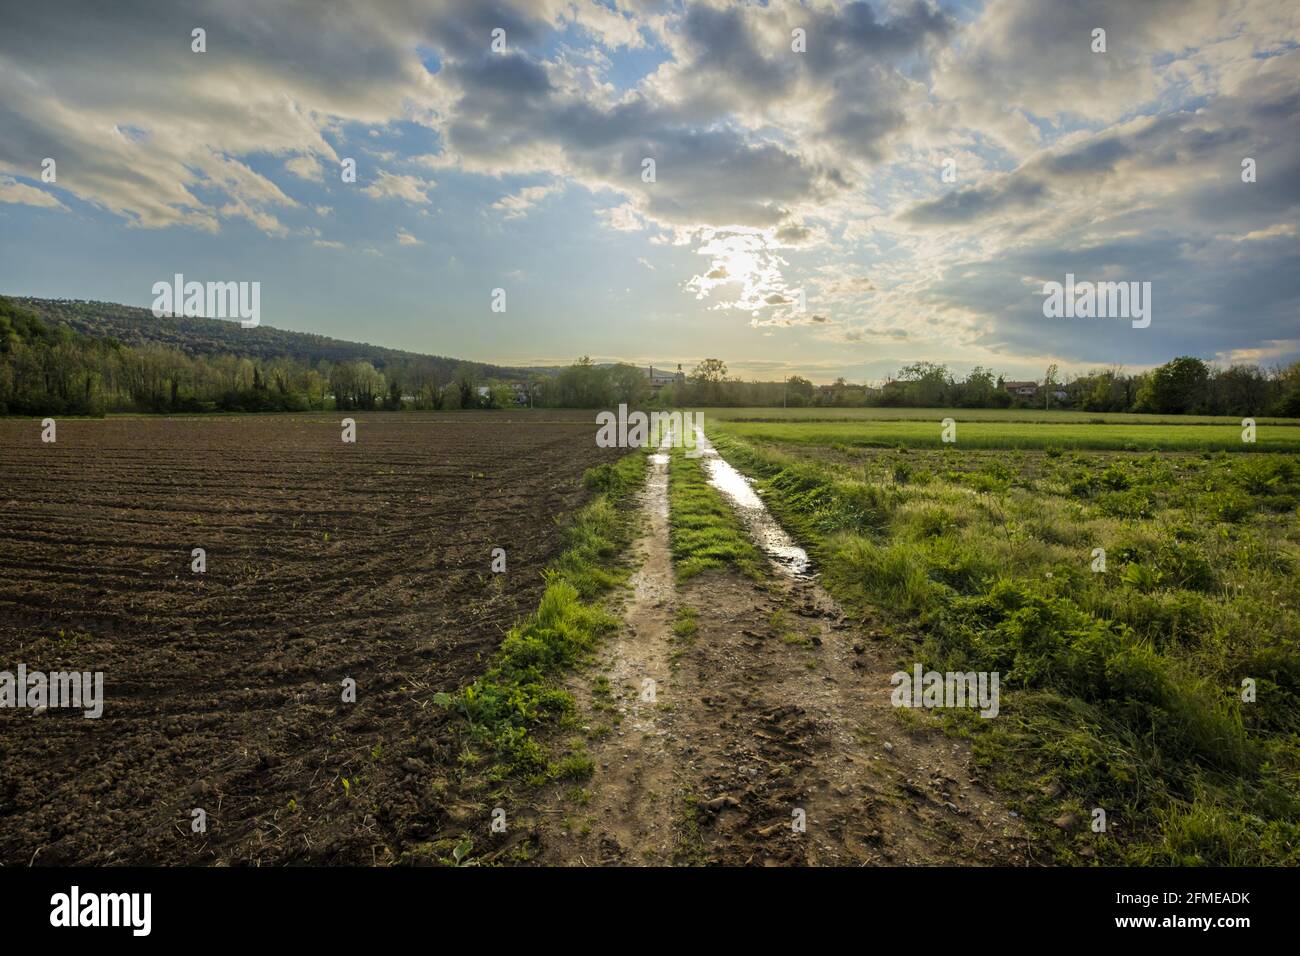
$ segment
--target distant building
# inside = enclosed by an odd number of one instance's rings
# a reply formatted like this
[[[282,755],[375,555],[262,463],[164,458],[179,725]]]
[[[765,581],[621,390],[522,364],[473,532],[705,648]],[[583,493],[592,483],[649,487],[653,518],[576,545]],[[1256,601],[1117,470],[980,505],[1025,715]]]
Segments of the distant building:
[[[676,372],[657,371],[653,366],[649,366],[648,371],[649,384],[652,391],[657,392],[665,386],[685,384],[685,375],[679,362]]]
[[[1036,382],[1032,381],[1003,381],[1003,388],[1008,392],[1019,397],[1023,397],[1032,398],[1037,394],[1038,386]]]
[[[879,390],[863,385],[848,383],[840,380],[832,384],[816,386],[815,399],[818,404],[826,404],[856,406],[864,405],[869,397],[879,394]]]

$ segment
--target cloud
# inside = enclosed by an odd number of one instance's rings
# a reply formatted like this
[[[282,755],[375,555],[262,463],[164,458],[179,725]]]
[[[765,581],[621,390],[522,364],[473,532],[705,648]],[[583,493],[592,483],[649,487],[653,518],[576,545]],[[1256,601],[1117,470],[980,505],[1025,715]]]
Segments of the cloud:
[[[376,171],[374,182],[361,190],[365,195],[378,199],[399,199],[412,204],[426,204],[431,201],[427,193],[437,185],[434,181],[407,174],[394,174],[382,169]]]
[[[425,243],[413,235],[403,228],[399,227],[396,232],[397,241],[402,245],[422,245]]]
[[[285,161],[285,168],[292,174],[301,179],[317,182],[324,182],[324,171],[317,157],[310,155],[299,155]]]
[[[54,13],[40,3],[15,6],[0,22],[0,201],[60,209],[69,195],[137,228],[182,228],[216,234],[235,220],[274,236],[334,247],[304,225],[334,209],[331,233],[354,224],[356,193],[335,174],[342,155],[362,158],[358,192],[368,200],[405,202],[432,213],[433,197],[517,220],[572,186],[565,210],[589,197],[593,221],[611,242],[691,248],[701,257],[676,286],[704,309],[758,327],[867,350],[882,342],[1006,355],[1147,358],[1194,349],[1225,355],[1292,340],[1298,297],[1294,240],[1300,204],[1300,63],[1294,6],[1282,0],[1099,0],[1091,4],[1038,0],[745,3],[638,0],[375,0],[364,5],[236,0],[204,7],[209,52],[190,52],[191,12],[175,5],[68,0]],[[1025,281],[1065,275],[1153,281],[1157,318],[1142,339],[1119,329],[1045,323]],[[59,160],[59,197],[24,183],[46,155]],[[943,183],[939,163],[955,157],[961,180]],[[1256,161],[1258,181],[1241,182],[1243,158]],[[506,30],[505,53],[489,49],[492,29]],[[1092,53],[1092,30],[1106,30],[1106,53]],[[794,29],[804,30],[806,51],[791,49]],[[398,243],[422,241],[399,229]]]
[[[0,176],[0,202],[58,209],[66,212],[66,207],[52,194],[17,181],[11,177],[5,176]]]
[[[514,219],[523,217],[545,198],[562,191],[565,186],[561,183],[556,183],[524,187],[516,193],[504,196],[496,202],[492,204],[492,208],[503,213],[505,219]]]

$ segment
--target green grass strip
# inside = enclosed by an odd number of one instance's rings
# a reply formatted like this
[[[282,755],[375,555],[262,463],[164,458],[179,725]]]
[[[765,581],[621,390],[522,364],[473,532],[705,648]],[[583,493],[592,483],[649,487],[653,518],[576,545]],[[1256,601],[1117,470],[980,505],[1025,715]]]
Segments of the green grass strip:
[[[701,459],[688,458],[682,448],[675,448],[669,466],[669,507],[670,545],[678,579],[685,580],[707,569],[731,567],[752,578],[761,578],[762,558],[732,510],[720,493],[709,484]]]
[[[955,451],[974,449],[1047,449],[1135,451],[1222,451],[1247,453],[1300,452],[1300,431],[1292,427],[1260,425],[1254,443],[1243,442],[1241,425],[1196,424],[1167,427],[1160,425],[967,421],[957,412],[947,412],[927,421],[880,421],[784,422],[728,421],[725,430],[738,438],[764,442],[867,448],[943,448]],[[956,422],[955,443],[943,443],[941,420],[951,418]]]
[[[602,637],[618,628],[618,619],[597,603],[598,597],[627,578],[628,570],[615,561],[633,540],[637,521],[628,505],[645,479],[646,455],[638,451],[613,464],[604,464],[585,473],[586,484],[600,493],[576,515],[565,533],[567,549],[545,570],[546,587],[536,612],[508,632],[486,673],[457,694],[435,694],[435,702],[462,714],[470,724],[470,742],[491,752],[495,761],[488,771],[490,780],[521,776],[534,783],[575,774],[572,759],[553,763],[530,731],[559,720],[573,712],[574,702],[554,678],[590,653]]]

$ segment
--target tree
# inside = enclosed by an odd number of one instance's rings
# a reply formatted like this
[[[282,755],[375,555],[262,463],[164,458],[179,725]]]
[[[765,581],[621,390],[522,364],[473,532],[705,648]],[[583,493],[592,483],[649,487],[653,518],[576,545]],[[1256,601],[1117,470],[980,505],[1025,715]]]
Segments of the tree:
[[[1270,383],[1257,365],[1236,365],[1213,374],[1209,386],[1210,397],[1208,411],[1213,414],[1248,416],[1263,414],[1269,410],[1272,390]]]
[[[515,392],[508,384],[498,383],[490,386],[489,390],[488,407],[495,409],[512,408],[515,404]]]
[[[650,395],[649,378],[639,367],[624,363],[620,363],[607,370],[614,403],[622,403],[632,407],[644,404]]]
[[[902,382],[907,404],[919,406],[942,406],[947,404],[953,384],[951,375],[946,366],[927,362],[918,362],[900,369],[897,379]]]
[[[451,388],[455,393],[456,408],[465,409],[477,407],[477,383],[474,370],[470,365],[463,364],[458,366],[452,378]]]
[[[696,365],[691,377],[697,382],[709,384],[717,384],[722,382],[726,379],[727,368],[725,362],[716,358],[706,358]]]
[[[786,403],[792,407],[803,407],[812,404],[815,393],[815,388],[812,382],[800,376],[794,375],[785,382]]]
[[[1300,417],[1300,361],[1292,363],[1286,370],[1278,372],[1276,379],[1280,394],[1275,411],[1276,415],[1291,417]]]
[[[1207,405],[1208,393],[1209,369],[1205,362],[1195,357],[1182,356],[1154,369],[1138,396],[1139,410],[1148,411],[1164,414],[1189,414],[1199,412]]]
[[[1050,407],[1050,403],[1053,391],[1058,387],[1057,377],[1058,373],[1058,367],[1057,363],[1050,363],[1045,372],[1043,384],[1045,410]]]
[[[963,407],[978,408],[991,406],[999,390],[995,375],[991,370],[975,365],[960,386],[958,404]]]
[[[695,401],[710,404],[719,404],[723,398],[723,384],[726,380],[727,366],[722,360],[715,358],[706,358],[696,365],[689,378],[693,388]]]
[[[610,371],[596,366],[588,356],[582,356],[557,376],[549,403],[563,407],[590,408],[607,408],[615,404]]]

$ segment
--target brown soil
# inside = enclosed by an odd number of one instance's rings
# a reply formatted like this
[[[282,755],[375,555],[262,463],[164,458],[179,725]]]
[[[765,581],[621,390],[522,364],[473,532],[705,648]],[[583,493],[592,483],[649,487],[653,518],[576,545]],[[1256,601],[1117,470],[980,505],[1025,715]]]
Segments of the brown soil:
[[[39,421],[0,421],[0,669],[104,671],[106,707],[97,721],[66,710],[0,710],[0,864],[384,862],[441,828],[455,811],[446,784],[456,756],[432,693],[453,690],[479,673],[507,627],[535,609],[542,587],[539,570],[560,551],[559,517],[583,502],[582,471],[619,453],[595,447],[590,414],[357,414],[357,444],[340,441],[340,415],[59,421],[57,444],[41,444]],[[508,574],[490,574],[490,548],[507,549]],[[191,548],[207,549],[207,573],[191,573]],[[191,833],[191,809],[208,812],[208,833]],[[343,704],[341,681],[357,681],[357,703]]]
[[[695,853],[704,861],[728,864],[797,865],[932,864],[1005,864],[1026,862],[1023,827],[984,785],[966,746],[929,727],[910,728],[891,704],[889,676],[898,669],[872,621],[849,621],[816,582],[776,578],[763,588],[735,574],[711,572],[685,584],[678,599],[698,609],[699,632],[682,665],[692,671],[700,740],[690,757],[694,780]],[[801,809],[806,829],[796,833],[793,816]]]

